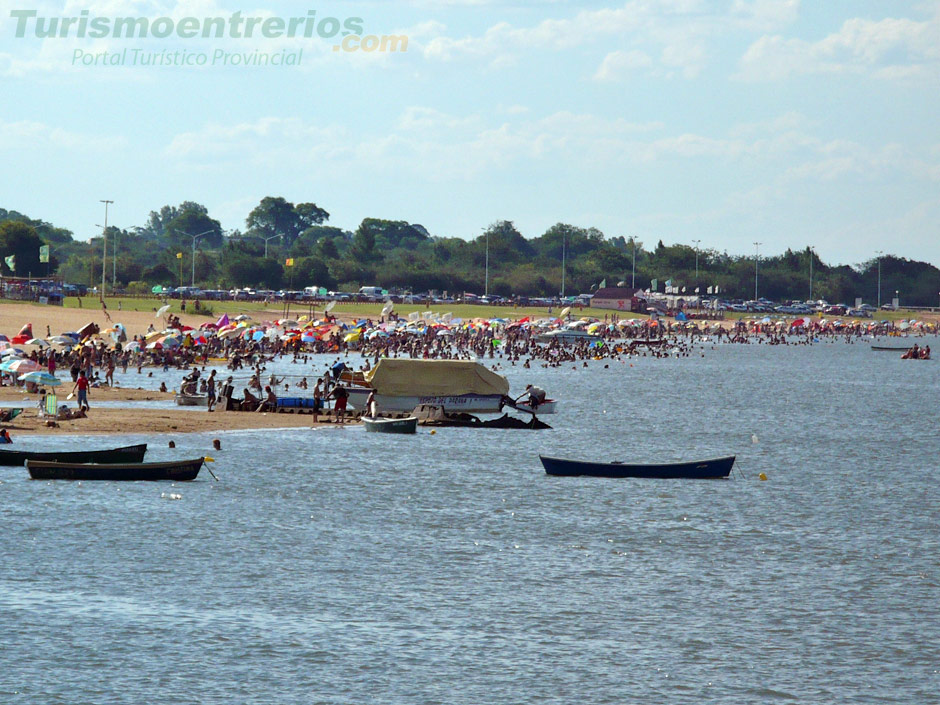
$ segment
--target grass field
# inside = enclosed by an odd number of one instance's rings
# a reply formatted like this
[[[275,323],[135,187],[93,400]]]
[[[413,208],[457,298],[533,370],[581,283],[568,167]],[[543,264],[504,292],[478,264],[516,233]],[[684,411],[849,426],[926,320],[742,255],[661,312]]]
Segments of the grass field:
[[[528,316],[534,319],[544,318],[558,314],[559,308],[553,308],[550,315],[547,307],[520,307],[455,304],[425,306],[421,305],[395,304],[395,310],[402,318],[413,312],[433,311],[438,314],[451,313],[453,317],[468,320],[477,318],[490,319],[495,318],[518,319]],[[204,314],[208,318],[216,318],[225,313],[231,315],[246,314],[257,320],[267,320],[284,317],[295,318],[315,312],[318,319],[323,313],[323,303],[314,306],[291,301],[289,307],[283,303],[266,305],[262,302],[226,301],[206,302],[212,314]],[[376,321],[381,315],[382,303],[365,303],[345,302],[336,304],[332,312],[340,318],[370,318]],[[154,311],[163,303],[156,298],[107,298],[108,311]],[[873,320],[884,320],[895,321],[903,319],[937,318],[937,314],[903,309],[899,311],[880,311],[875,313]],[[773,320],[790,320],[802,316],[727,312],[724,319],[730,320],[762,318],[767,315]],[[589,317],[602,318],[612,312],[602,309],[583,308],[583,312],[573,309],[572,318]],[[94,297],[82,297],[83,307],[95,310],[100,307]],[[169,299],[170,312],[180,313],[181,300]],[[66,297],[65,308],[78,308],[78,298]],[[619,315],[619,318],[645,318],[647,314],[632,313]],[[190,301],[187,307],[187,313],[194,314]],[[822,316],[828,319],[837,318],[852,320],[846,317]]]

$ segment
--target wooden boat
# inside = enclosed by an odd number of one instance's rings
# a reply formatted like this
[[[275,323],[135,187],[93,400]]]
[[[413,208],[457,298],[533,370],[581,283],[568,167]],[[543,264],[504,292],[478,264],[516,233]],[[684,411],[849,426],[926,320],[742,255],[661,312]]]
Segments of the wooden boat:
[[[71,451],[34,451],[0,448],[0,466],[22,466],[27,460],[61,462],[66,463],[97,463],[101,464],[122,463],[138,463],[142,462],[147,449],[147,444],[140,444],[110,449]]]
[[[177,392],[175,397],[176,404],[180,406],[208,406],[208,395],[192,394]]]
[[[94,463],[57,462],[34,460],[27,460],[26,466],[32,479],[41,480],[124,481],[190,481],[196,478],[205,459],[201,457],[193,459],[148,463],[114,463],[110,464]]]
[[[539,455],[540,459],[547,475],[564,476],[585,476],[615,478],[698,479],[716,479],[729,477],[736,456],[730,456],[697,461],[662,464],[631,464],[619,462],[603,463],[589,462],[557,458]]]
[[[900,352],[904,352],[910,349],[909,346],[880,346],[872,345],[871,348],[872,351],[883,351]]]
[[[418,418],[414,416],[398,419],[391,419],[367,417],[363,416],[361,420],[367,432],[405,434],[415,434],[417,425]]]

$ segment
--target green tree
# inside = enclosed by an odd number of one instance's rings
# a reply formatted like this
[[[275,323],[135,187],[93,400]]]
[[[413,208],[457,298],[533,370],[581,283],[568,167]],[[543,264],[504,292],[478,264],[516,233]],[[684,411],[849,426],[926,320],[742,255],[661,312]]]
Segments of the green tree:
[[[54,257],[50,257],[49,264],[39,262],[39,248],[45,244],[33,226],[23,222],[8,220],[0,224],[0,258],[3,258],[2,272],[7,275],[21,276],[45,274],[47,270],[54,271],[58,264]],[[5,260],[10,255],[15,256],[15,269],[11,270]]]

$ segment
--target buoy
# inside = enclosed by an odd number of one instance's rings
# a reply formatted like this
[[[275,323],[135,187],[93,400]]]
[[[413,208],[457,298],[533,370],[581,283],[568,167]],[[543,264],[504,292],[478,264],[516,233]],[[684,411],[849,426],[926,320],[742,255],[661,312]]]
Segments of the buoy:
[[[752,442],[752,444],[757,444],[759,439],[758,438],[756,434],[752,434],[751,438]]]
[[[174,441],[172,440],[170,440],[168,444],[168,447],[171,448],[175,448],[176,446]]]
[[[430,433],[430,435],[434,435],[436,434],[436,430],[431,430]]]
[[[767,479],[767,477],[765,473],[761,472],[758,476],[760,481],[766,481]]]

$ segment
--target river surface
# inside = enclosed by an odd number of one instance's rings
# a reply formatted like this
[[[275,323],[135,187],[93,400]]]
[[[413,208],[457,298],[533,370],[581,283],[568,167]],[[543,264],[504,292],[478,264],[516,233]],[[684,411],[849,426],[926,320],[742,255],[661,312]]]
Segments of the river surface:
[[[696,349],[689,357],[504,370],[517,394],[531,381],[562,401],[548,431],[441,429],[406,438],[364,433],[360,427],[202,434],[152,437],[56,438],[57,448],[149,441],[149,460],[212,454],[217,483],[204,469],[197,482],[177,484],[33,482],[18,468],[0,468],[0,703],[108,703],[300,703],[912,703],[940,703],[940,492],[937,488],[940,362],[901,361],[898,354],[871,352],[868,344],[823,343],[812,346],[723,345]],[[657,481],[546,477],[538,453],[602,460],[662,461],[738,454],[735,478],[727,481]],[[316,377],[330,360],[318,357],[315,367],[278,363],[279,371]],[[177,381],[181,374],[139,376],[131,370],[124,383]],[[19,447],[40,447],[45,440],[22,438]]]

